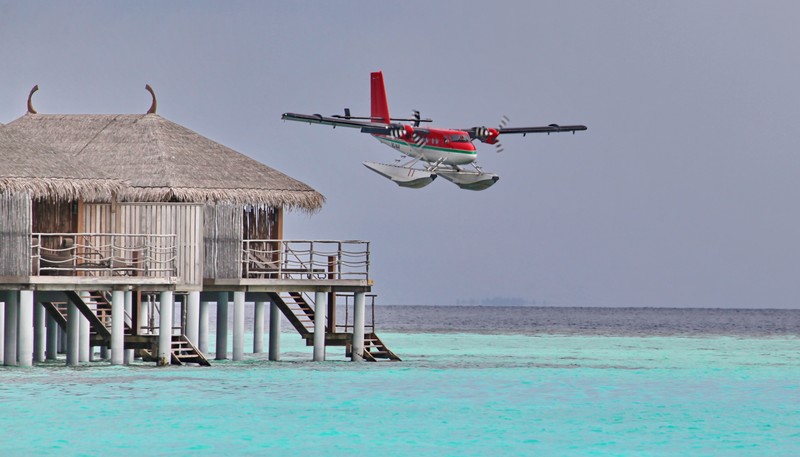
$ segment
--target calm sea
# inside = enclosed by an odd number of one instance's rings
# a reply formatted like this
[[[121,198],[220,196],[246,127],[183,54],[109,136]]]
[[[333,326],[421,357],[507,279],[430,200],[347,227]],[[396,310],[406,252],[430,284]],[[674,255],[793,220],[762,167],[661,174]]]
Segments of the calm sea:
[[[28,369],[0,368],[0,455],[301,455],[460,456],[464,455],[607,456],[797,456],[800,448],[800,310],[783,310],[419,307],[387,306],[376,309],[379,334],[404,361],[400,363],[345,363],[342,349],[329,349],[329,362],[310,363],[311,351],[286,325],[282,336],[283,362],[268,362],[264,354],[248,355],[244,362],[217,361],[212,368],[186,367],[154,368],[150,363],[117,368],[100,361],[68,370],[61,361]]]

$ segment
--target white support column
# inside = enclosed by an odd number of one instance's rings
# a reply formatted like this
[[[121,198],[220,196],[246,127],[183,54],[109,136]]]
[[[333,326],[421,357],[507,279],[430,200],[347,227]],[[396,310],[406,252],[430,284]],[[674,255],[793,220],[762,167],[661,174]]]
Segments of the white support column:
[[[13,366],[17,365],[17,345],[18,311],[19,307],[17,291],[9,291],[6,295],[5,309],[4,358],[4,365],[9,366]]]
[[[227,359],[228,322],[228,316],[229,292],[219,292],[217,300],[216,351],[215,360],[223,360]]]
[[[48,314],[46,320],[47,331],[46,344],[46,360],[56,360],[57,358],[59,338],[59,332],[60,328],[54,317]]]
[[[33,321],[34,295],[33,290],[21,290],[19,293],[18,335],[19,339],[18,344],[18,360],[20,366],[30,367],[33,363],[33,345],[34,341],[33,328]]]
[[[245,292],[241,291],[235,291],[233,294],[234,309],[233,314],[233,361],[241,361],[244,357],[244,333],[245,331],[244,320]]]
[[[200,316],[200,292],[198,291],[188,292],[187,301],[186,324],[185,333],[186,337],[194,344],[198,344]]]
[[[77,307],[70,301],[68,305],[67,328],[66,361],[67,366],[77,366],[79,363],[79,338],[80,320],[82,316]]]
[[[81,313],[79,323],[79,362],[89,362],[91,349],[90,346],[90,335],[91,331],[88,319]]]
[[[151,304],[149,300],[147,301],[142,300],[139,305],[139,325],[142,330],[142,334],[151,334],[154,332],[149,328],[150,322],[150,310]]]
[[[171,365],[171,357],[173,317],[174,296],[172,291],[163,291],[160,295],[159,337],[158,354],[158,365],[163,366]]]
[[[264,344],[263,346],[264,328],[264,316],[266,303],[262,301],[257,301],[254,305],[254,322],[253,331],[254,335],[253,344],[253,353],[255,354],[263,352]]]
[[[361,292],[356,292],[354,299],[354,323],[351,361],[363,361],[365,325],[365,293]]]
[[[327,293],[319,291],[315,293],[314,322],[314,329],[313,342],[314,346],[313,353],[313,361],[319,362],[325,360],[325,354],[326,350],[325,343],[325,330],[327,306]]]
[[[121,290],[114,290],[112,294],[111,312],[112,310],[111,323],[112,327],[111,332],[111,365],[122,365],[124,362],[124,299],[125,292]]]
[[[91,353],[90,340],[91,328],[88,319],[80,312],[79,329],[79,354],[78,358],[79,362],[88,362],[92,360]],[[84,302],[88,303],[92,301],[89,291],[83,291],[79,293]]]
[[[0,291],[0,364],[4,364],[4,358],[5,334],[5,313],[7,296],[10,292],[5,291]]]
[[[66,354],[67,350],[67,332],[68,324],[65,324],[64,328],[58,327],[58,334],[59,334],[57,343],[58,347],[57,349],[57,353]]]
[[[124,311],[125,313],[123,323],[123,333],[124,331],[124,323],[127,322],[129,315],[132,319],[133,313],[133,292],[129,290],[124,292]],[[123,356],[123,363],[128,366],[134,359],[134,349],[124,349]],[[133,327],[133,323],[131,320],[131,327]],[[123,345],[124,343],[124,336],[123,338]]]
[[[270,306],[269,344],[269,361],[280,361],[280,344],[281,322],[282,314],[276,303],[272,302]]]
[[[33,362],[44,362],[46,353],[46,314],[44,306],[41,302],[35,302],[33,310],[34,339],[33,344]]]
[[[204,354],[208,353],[209,318],[209,309],[210,303],[207,301],[201,301],[199,307],[199,315],[198,338],[198,349]]]

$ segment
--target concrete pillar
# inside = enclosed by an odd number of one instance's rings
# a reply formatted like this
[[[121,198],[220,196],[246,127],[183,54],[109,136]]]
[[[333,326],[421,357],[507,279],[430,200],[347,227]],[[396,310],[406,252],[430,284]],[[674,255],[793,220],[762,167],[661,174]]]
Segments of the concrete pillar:
[[[143,299],[139,306],[139,325],[142,330],[142,334],[152,334],[152,330],[149,328],[150,322],[150,314],[151,304],[149,298],[146,303]]]
[[[6,309],[5,301],[7,300],[6,295],[11,292],[0,291],[0,364],[4,364],[4,357],[5,335],[5,307]]]
[[[254,322],[253,331],[254,335],[253,344],[253,353],[255,354],[263,352],[264,324],[265,302],[255,302],[254,307]]]
[[[199,309],[198,342],[198,349],[204,354],[208,353],[208,344],[209,322],[209,302],[205,301],[200,302]]]
[[[235,291],[233,295],[234,310],[233,315],[233,361],[239,361],[243,360],[244,350],[244,330],[245,332],[244,319],[245,293],[242,291]]]
[[[313,361],[325,361],[325,331],[327,304],[327,294],[324,292],[315,292],[314,323],[314,329],[313,342],[314,346],[313,353]]]
[[[111,315],[111,365],[122,365],[124,362],[124,305],[124,291],[118,290],[112,291]]]
[[[270,317],[269,336],[269,361],[280,361],[280,344],[281,322],[282,314],[276,303],[272,302],[270,306],[270,312],[269,319]]]
[[[192,291],[194,292],[189,292],[186,300],[187,304],[185,336],[194,344],[198,344],[200,317],[200,291]]]
[[[34,341],[33,324],[34,295],[33,290],[22,290],[19,292],[18,335],[18,357],[19,365],[29,367],[33,365],[33,345]]]
[[[127,323],[128,316],[133,316],[133,292],[129,290],[124,292],[124,312],[125,314],[123,322],[123,336],[124,334],[124,325],[126,321]],[[123,363],[128,366],[134,359],[134,349],[124,349],[123,354]],[[134,323],[131,320],[131,326],[132,328]],[[123,337],[123,346],[124,344],[124,335]]]
[[[79,338],[80,320],[82,316],[77,307],[70,301],[68,305],[67,327],[66,364],[69,366],[77,366],[79,363]]]
[[[46,320],[47,333],[46,342],[46,360],[56,360],[57,358],[59,338],[60,338],[59,332],[60,328],[55,318],[48,314]]]
[[[354,299],[354,322],[351,361],[363,361],[365,324],[365,293],[361,292],[356,292]]]
[[[91,361],[90,333],[91,333],[90,325],[88,319],[81,313],[79,324],[79,362],[87,362]],[[83,291],[79,293],[82,299],[87,303],[91,301],[90,294],[88,291]]]
[[[88,319],[81,313],[79,323],[79,362],[89,362],[91,349],[90,346],[90,333],[91,331]]]
[[[227,359],[228,314],[229,293],[227,292],[219,292],[217,300],[217,312],[216,353],[215,360],[222,360]]]
[[[18,315],[19,306],[18,299],[19,295],[17,291],[9,291],[6,296],[5,309],[4,358],[4,365],[9,366],[17,365]]]
[[[68,325],[67,323],[64,328],[58,327],[58,353],[62,354],[66,354],[67,348],[67,336],[66,332]]]
[[[33,358],[34,362],[44,362],[46,353],[46,312],[44,306],[41,302],[35,302],[33,310],[34,340],[33,343]]]
[[[159,320],[160,326],[159,330],[158,363],[161,366],[171,365],[171,358],[173,315],[174,296],[172,291],[163,291],[160,295],[160,313]]]

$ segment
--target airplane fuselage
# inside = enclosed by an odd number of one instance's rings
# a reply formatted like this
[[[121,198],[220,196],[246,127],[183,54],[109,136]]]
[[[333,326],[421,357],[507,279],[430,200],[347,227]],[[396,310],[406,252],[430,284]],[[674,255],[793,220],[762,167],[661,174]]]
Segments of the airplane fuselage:
[[[477,157],[477,151],[467,132],[456,130],[434,129],[427,129],[426,134],[411,140],[384,135],[373,135],[378,141],[407,156],[420,159],[426,162],[457,166],[473,163]]]

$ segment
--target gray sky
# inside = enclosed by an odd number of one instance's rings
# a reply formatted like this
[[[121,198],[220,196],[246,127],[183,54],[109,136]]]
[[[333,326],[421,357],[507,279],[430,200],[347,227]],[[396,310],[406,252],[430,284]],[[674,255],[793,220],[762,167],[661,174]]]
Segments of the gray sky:
[[[329,198],[318,215],[290,214],[285,227],[286,238],[365,239],[373,241],[373,273],[382,304],[454,304],[458,298],[523,297],[557,305],[604,306],[797,307],[800,300],[800,218],[797,207],[800,170],[796,133],[800,102],[799,3],[795,1],[672,1],[666,2],[614,1],[500,2],[0,2],[0,122],[7,123],[23,114],[29,89],[41,85],[33,105],[42,113],[144,113],[151,103],[143,84],[150,83],[158,95],[160,114],[310,184]],[[496,155],[492,146],[479,145],[479,164],[502,177],[494,187],[482,192],[462,191],[442,179],[421,190],[402,189],[360,165],[365,159],[393,163],[394,152],[358,131],[281,122],[282,111],[334,114],[349,106],[355,114],[369,112],[369,71],[384,70],[391,114],[404,117],[417,108],[441,127],[493,126],[506,114],[514,125],[583,123],[590,130],[574,135],[504,137],[505,153]]]

